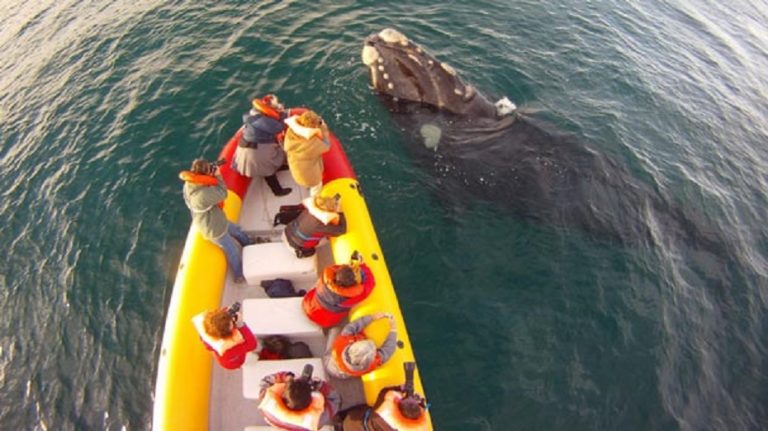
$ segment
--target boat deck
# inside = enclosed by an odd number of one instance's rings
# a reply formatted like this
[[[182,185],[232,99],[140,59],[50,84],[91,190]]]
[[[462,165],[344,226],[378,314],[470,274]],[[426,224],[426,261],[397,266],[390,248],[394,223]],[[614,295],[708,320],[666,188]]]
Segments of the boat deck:
[[[243,265],[248,285],[236,285],[233,281],[232,272],[228,272],[222,296],[222,306],[229,306],[237,300],[243,304],[242,312],[244,319],[257,337],[272,334],[284,334],[293,341],[305,341],[310,347],[314,358],[310,360],[259,361],[256,353],[249,353],[245,364],[239,370],[225,370],[213,361],[210,404],[209,429],[226,431],[233,430],[255,430],[267,425],[258,409],[258,387],[261,377],[276,371],[298,367],[298,375],[306,362],[315,363],[314,375],[319,377],[325,374],[320,362],[328,342],[339,329],[324,331],[306,318],[300,305],[300,298],[269,298],[259,283],[264,279],[272,279],[277,274],[292,281],[295,288],[309,290],[314,284],[323,268],[334,263],[328,242],[321,243],[314,257],[299,260],[282,240],[283,225],[272,228],[272,222],[281,205],[295,205],[308,196],[308,190],[296,185],[288,171],[280,171],[278,176],[283,187],[292,187],[293,191],[287,196],[275,197],[262,179],[256,178],[251,182],[242,204],[239,223],[246,232],[270,239],[269,243],[253,245],[253,249],[244,251]],[[342,397],[342,409],[365,402],[362,382],[358,379],[341,380],[325,377]]]

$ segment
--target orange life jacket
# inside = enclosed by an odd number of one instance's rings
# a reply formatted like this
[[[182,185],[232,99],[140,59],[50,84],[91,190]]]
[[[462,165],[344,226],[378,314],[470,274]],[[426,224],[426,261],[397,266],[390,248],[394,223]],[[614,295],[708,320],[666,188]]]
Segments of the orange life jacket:
[[[384,402],[374,411],[392,427],[399,431],[424,431],[428,429],[426,416],[423,412],[418,419],[411,419],[406,417],[400,412],[399,403],[403,398],[401,393],[394,390],[390,390],[385,395]]]
[[[252,106],[261,113],[266,116],[274,119],[280,121],[281,119],[279,112],[273,107],[269,103],[269,101],[265,100],[268,96],[260,100],[255,98],[252,102]]]
[[[195,185],[214,186],[218,185],[218,181],[216,177],[209,175],[201,174],[186,170],[179,173],[179,178],[184,181]],[[217,204],[218,207],[223,209],[224,205],[224,201],[222,201]]]
[[[327,267],[323,271],[323,280],[324,286],[334,293],[346,298],[350,298],[358,296],[362,294],[364,290],[364,286],[361,279],[355,286],[343,287],[339,286],[335,281],[335,274],[343,265],[332,265]]]
[[[372,371],[376,368],[381,365],[381,357],[377,351],[374,359],[367,369],[363,370],[353,370],[348,367],[343,359],[345,349],[354,342],[368,339],[365,335],[361,333],[357,334],[351,335],[340,335],[334,340],[332,352],[332,357],[340,370],[347,375],[358,377]]]
[[[302,410],[293,410],[287,407],[283,399],[283,395],[286,387],[286,383],[275,383],[266,390],[263,398],[258,407],[262,412],[266,421],[271,425],[275,427],[282,428],[289,426],[293,429],[298,428],[306,430],[317,430],[325,407],[325,400],[323,395],[316,391],[312,391],[312,400],[309,406]]]

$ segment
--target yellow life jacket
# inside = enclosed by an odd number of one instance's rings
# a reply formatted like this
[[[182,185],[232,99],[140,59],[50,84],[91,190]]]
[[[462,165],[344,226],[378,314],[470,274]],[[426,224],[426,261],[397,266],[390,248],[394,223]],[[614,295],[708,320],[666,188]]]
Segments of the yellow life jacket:
[[[275,383],[266,390],[263,398],[258,407],[262,412],[266,421],[273,426],[278,427],[287,425],[313,431],[318,430],[320,419],[325,409],[325,400],[322,394],[316,391],[312,391],[312,400],[309,406],[302,410],[293,410],[287,407],[283,399],[283,395],[286,387],[286,383]]]
[[[384,402],[374,411],[393,428],[399,431],[424,431],[428,429],[426,416],[423,412],[418,419],[411,419],[404,416],[400,411],[399,404],[402,399],[402,395],[399,391],[390,390],[385,395]]]

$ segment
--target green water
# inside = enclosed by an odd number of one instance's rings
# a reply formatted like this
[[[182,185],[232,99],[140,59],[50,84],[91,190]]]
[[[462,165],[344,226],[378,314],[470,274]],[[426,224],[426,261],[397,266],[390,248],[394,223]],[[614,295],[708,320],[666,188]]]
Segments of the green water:
[[[0,8],[0,169],[2,258],[0,262],[0,429],[149,429],[158,350],[175,269],[190,222],[176,174],[197,156],[213,157],[237,128],[250,96],[274,91],[289,105],[306,105],[322,113],[343,143],[360,178],[403,310],[438,430],[762,429],[768,421],[767,283],[768,101],[768,8],[763,2],[581,2],[563,0],[552,2],[311,2],[8,2]],[[574,134],[584,143],[628,166],[633,176],[695,214],[727,242],[728,257],[716,259],[691,243],[630,247],[602,243],[564,226],[522,220],[490,203],[473,202],[448,210],[439,197],[439,183],[412,161],[406,137],[372,93],[359,56],[364,36],[394,26],[448,62],[490,99],[506,95],[524,109]],[[638,216],[654,227],[655,219],[639,210]]]

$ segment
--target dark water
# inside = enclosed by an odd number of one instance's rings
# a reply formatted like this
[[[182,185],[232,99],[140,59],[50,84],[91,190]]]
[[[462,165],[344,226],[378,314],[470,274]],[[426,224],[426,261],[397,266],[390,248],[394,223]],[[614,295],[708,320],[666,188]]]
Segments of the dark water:
[[[309,105],[324,115],[343,142],[361,179],[400,300],[439,430],[765,429],[768,422],[768,213],[768,79],[768,5],[761,1],[556,1],[416,2],[405,7],[395,2],[189,2],[121,1],[7,2],[0,6],[0,218],[0,311],[0,429],[150,429],[152,396],[164,314],[189,221],[176,175],[196,156],[213,157],[236,128],[249,96],[274,90],[290,105]],[[446,212],[436,197],[434,180],[413,165],[401,134],[369,88],[359,54],[363,37],[386,26],[395,26],[459,70],[465,78],[494,99],[503,95],[628,166],[640,180],[709,223],[728,244],[728,257],[720,258],[661,240],[658,246],[626,247],[601,243],[561,226],[522,222],[487,204],[469,204],[463,212]]]

